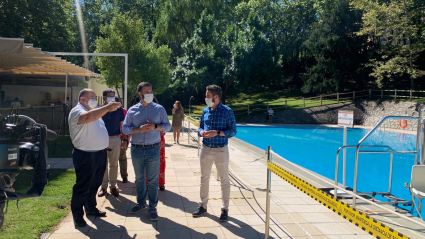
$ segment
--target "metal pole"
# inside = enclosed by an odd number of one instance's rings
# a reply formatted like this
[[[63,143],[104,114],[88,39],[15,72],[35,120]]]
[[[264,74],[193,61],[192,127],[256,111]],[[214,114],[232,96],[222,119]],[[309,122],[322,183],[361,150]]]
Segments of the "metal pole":
[[[339,162],[339,151],[336,156],[336,162],[335,177],[335,183],[334,194],[335,198],[337,198],[337,194],[338,178]]]
[[[337,103],[339,103],[339,93],[337,91]]]
[[[188,135],[188,143],[189,145],[190,133],[190,121],[188,121],[188,127],[187,131]]]
[[[381,99],[383,99],[383,89],[381,89]]]
[[[127,103],[128,99],[127,100],[128,96],[128,88],[127,90],[128,86],[128,54],[125,54],[125,81],[124,94],[123,98],[124,96],[124,108],[127,109],[128,109],[128,101]]]
[[[271,173],[267,166],[267,182],[266,201],[266,215],[265,234],[265,239],[268,239],[269,237],[270,219],[270,195],[271,177]],[[268,157],[267,161],[269,164],[271,157],[271,146],[268,146]]]
[[[389,189],[388,191],[391,195],[391,191],[392,187],[391,188],[392,183],[392,179],[393,163],[393,155],[391,152],[390,159],[390,165],[389,180]]]
[[[355,169],[354,176],[353,193],[356,194],[357,192],[357,184],[358,168],[358,164],[359,152],[360,144],[356,146],[355,163]],[[356,205],[356,197],[353,197],[353,206],[355,209]]]
[[[394,101],[395,99],[396,101],[397,95],[397,90],[395,89]]]
[[[421,119],[423,118],[421,117],[420,122],[421,120],[421,137],[420,135],[421,141],[420,139],[421,145],[421,156],[420,160],[422,165],[424,165],[425,163],[425,120]],[[423,113],[424,109],[420,109],[421,115],[419,116],[423,116]]]
[[[267,102],[267,112],[269,109],[269,102]]]
[[[249,108],[249,104],[247,105],[248,109],[248,112],[247,112],[249,116],[250,111]]]
[[[419,152],[419,144],[421,132],[421,124],[422,114],[422,110],[419,110],[419,115],[420,119],[418,120],[417,129],[416,145],[415,150],[418,152]],[[416,153],[415,156],[415,164],[419,165],[420,164],[422,163],[419,161],[418,160],[418,155],[419,153]]]
[[[410,91],[410,102],[412,99],[412,93],[413,93],[411,89]]]
[[[373,90],[369,89],[369,98],[373,97],[372,96],[372,91]]]
[[[355,99],[355,91],[353,91],[353,102]]]
[[[189,118],[191,115],[191,100],[193,97],[192,95],[189,100]]]
[[[322,95],[320,95],[320,105],[322,105]]]
[[[288,109],[287,100],[285,100],[285,104],[286,110]]]
[[[345,190],[346,186],[346,150],[344,147],[343,152],[343,187]],[[347,127],[344,127],[343,134],[343,146],[346,146],[347,144]]]
[[[305,98],[303,96],[303,108],[305,108]]]
[[[64,96],[65,100],[64,98],[64,103],[67,104],[67,89],[68,75],[68,71],[66,74],[65,90],[65,98]]]

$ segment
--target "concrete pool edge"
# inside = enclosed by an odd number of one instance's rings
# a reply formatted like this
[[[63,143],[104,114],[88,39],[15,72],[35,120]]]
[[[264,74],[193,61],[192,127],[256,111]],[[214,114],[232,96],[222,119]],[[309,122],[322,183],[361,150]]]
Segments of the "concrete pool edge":
[[[420,226],[401,218],[397,218],[393,215],[388,213],[382,213],[376,214],[367,214],[382,223],[399,232],[411,238],[425,238],[425,233],[424,228],[420,227]],[[280,158],[277,154],[273,159],[273,161],[279,164],[286,169],[298,177],[304,180],[319,189],[329,189],[335,182],[310,170],[303,168],[313,174],[330,183],[329,184],[316,182],[317,179],[286,162],[284,158]],[[239,147],[242,147],[247,150],[245,152],[259,157],[265,153],[266,149],[262,149],[257,147],[237,138],[231,138],[230,140],[231,144],[233,144]],[[369,205],[363,205],[356,208],[363,211],[366,210],[377,210],[377,208],[373,206]],[[422,221],[418,218],[417,218],[410,214],[406,214],[406,215],[420,222]],[[394,207],[387,205],[382,205],[390,210],[394,210]],[[344,203],[351,204],[351,200],[342,200]],[[263,164],[267,165],[267,160],[260,160]],[[274,126],[294,126],[294,125],[271,125]],[[318,127],[318,125],[308,125],[309,126]],[[259,126],[257,125],[249,125],[252,126]],[[319,126],[327,127],[323,125]],[[307,126],[307,125],[301,125],[303,126]],[[300,125],[296,125],[297,126],[302,126]]]

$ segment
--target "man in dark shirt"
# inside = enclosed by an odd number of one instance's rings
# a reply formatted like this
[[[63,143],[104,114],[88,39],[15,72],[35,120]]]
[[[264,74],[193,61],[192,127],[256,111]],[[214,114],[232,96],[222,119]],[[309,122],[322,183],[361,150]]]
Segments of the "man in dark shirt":
[[[122,108],[120,108],[115,111],[106,113],[102,118],[105,124],[109,137],[109,143],[107,155],[108,155],[108,160],[109,168],[106,169],[101,187],[101,189],[98,193],[99,198],[107,194],[108,180],[109,182],[110,190],[112,195],[116,197],[120,195],[116,187],[117,183],[118,165],[119,155],[120,157],[121,140],[120,136],[121,132],[121,127],[123,123],[124,119],[124,113]],[[115,91],[111,89],[107,89],[103,91],[104,104],[106,105],[110,102],[115,101]]]

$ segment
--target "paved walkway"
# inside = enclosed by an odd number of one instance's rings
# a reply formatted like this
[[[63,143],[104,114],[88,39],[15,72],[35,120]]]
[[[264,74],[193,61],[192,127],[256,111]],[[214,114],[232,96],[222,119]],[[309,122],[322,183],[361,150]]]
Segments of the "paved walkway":
[[[107,218],[87,217],[88,226],[81,229],[74,227],[71,213],[67,216],[48,239],[117,238],[159,238],[163,239],[174,238],[190,239],[207,238],[264,238],[265,224],[266,193],[262,190],[266,185],[266,167],[263,159],[253,162],[259,156],[246,149],[230,144],[231,185],[231,198],[229,212],[229,221],[224,223],[219,222],[221,199],[220,182],[216,180],[216,173],[214,165],[210,185],[210,197],[216,200],[210,200],[208,207],[208,214],[204,217],[194,219],[190,213],[196,210],[199,197],[199,188],[200,172],[197,145],[193,142],[187,144],[187,135],[181,136],[181,144],[173,144],[172,133],[166,133],[166,191],[159,191],[158,213],[160,218],[157,222],[150,222],[147,210],[141,212],[137,214],[129,214],[129,210],[136,204],[136,192],[134,182],[135,177],[130,157],[128,161],[129,167],[129,183],[125,184],[119,182],[120,196],[116,198],[112,196],[98,198],[98,208],[107,211]],[[319,239],[332,238],[339,239],[374,238],[309,197],[273,174],[272,179],[273,202],[271,200],[271,209],[272,215],[270,235],[274,238],[315,238]],[[58,166],[66,167],[66,162],[57,162]],[[247,184],[259,189],[251,189]]]

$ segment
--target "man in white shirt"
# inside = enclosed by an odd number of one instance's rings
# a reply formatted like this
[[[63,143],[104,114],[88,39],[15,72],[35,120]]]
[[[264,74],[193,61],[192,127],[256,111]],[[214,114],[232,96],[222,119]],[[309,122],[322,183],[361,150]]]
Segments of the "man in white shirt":
[[[14,102],[11,103],[11,107],[14,108],[22,107],[21,106],[21,104],[18,97],[16,97]]]
[[[75,226],[84,228],[87,224],[83,218],[84,214],[83,207],[84,207],[87,215],[93,215],[101,217],[106,216],[106,212],[99,211],[96,207],[96,194],[98,189],[101,184],[106,169],[107,155],[107,148],[109,144],[109,138],[107,130],[101,117],[109,112],[115,111],[122,106],[117,102],[111,102],[101,107],[97,108],[96,93],[90,89],[82,89],[79,95],[79,102],[71,111],[69,115],[69,127],[71,139],[74,147],[73,154],[73,162],[76,174],[76,182],[73,188],[71,203],[71,209],[73,216]]]
[[[274,112],[271,107],[268,111],[269,123],[272,123],[272,120]]]

